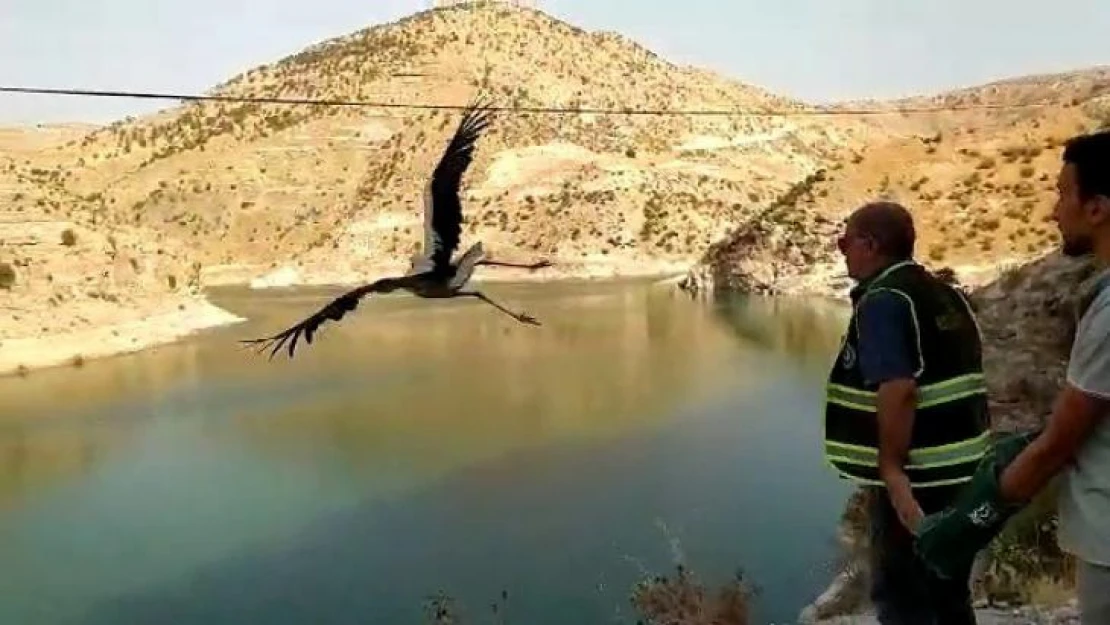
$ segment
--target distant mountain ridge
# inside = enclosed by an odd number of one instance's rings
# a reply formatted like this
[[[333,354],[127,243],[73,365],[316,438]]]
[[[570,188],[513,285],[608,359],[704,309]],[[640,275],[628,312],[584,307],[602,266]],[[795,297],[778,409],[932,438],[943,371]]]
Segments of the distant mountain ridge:
[[[923,215],[923,249],[947,262],[982,262],[1051,245],[1051,230],[1037,221],[1048,186],[1041,173],[1055,157],[1050,146],[1089,120],[1089,104],[1064,105],[1052,115],[1019,111],[904,118],[900,116],[759,115],[776,111],[813,112],[820,108],[702,69],[675,65],[617,32],[590,33],[534,9],[479,3],[427,10],[326,41],[222,81],[210,94],[463,104],[480,92],[507,106],[743,110],[752,116],[668,116],[501,113],[479,143],[475,161],[464,180],[464,245],[480,238],[492,254],[506,258],[551,256],[558,264],[537,277],[678,274],[699,263],[715,262],[706,251],[728,249],[728,262],[767,264],[728,243],[731,231],[771,218],[761,229],[795,241],[794,268],[773,274],[804,277],[810,266],[831,258],[825,233],[855,201],[895,190]],[[15,129],[0,130],[0,193],[8,192],[0,258],[15,274],[3,291],[22,319],[46,316],[48,324],[0,323],[0,338],[49,336],[104,327],[112,318],[136,320],[169,302],[198,302],[201,285],[347,283],[402,269],[420,241],[422,187],[457,120],[458,111],[199,102],[85,131]],[[1105,73],[1101,70],[1069,76],[1078,94],[1104,93]],[[987,251],[968,228],[990,232],[995,219],[1010,240]],[[98,275],[97,297],[79,285]],[[50,299],[66,298],[66,307],[43,308]],[[1056,86],[1049,90],[1069,102],[1071,93]],[[71,245],[60,241],[67,228],[77,235]],[[1012,150],[1039,143],[1037,155]],[[975,169],[990,157],[998,171]],[[93,317],[80,312],[88,305],[104,312]]]

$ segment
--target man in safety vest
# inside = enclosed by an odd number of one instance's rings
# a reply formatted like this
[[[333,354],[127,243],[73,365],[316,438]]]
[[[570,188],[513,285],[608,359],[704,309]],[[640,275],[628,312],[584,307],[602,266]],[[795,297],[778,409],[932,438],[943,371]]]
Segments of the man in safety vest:
[[[946,580],[929,571],[914,554],[913,531],[924,515],[943,510],[970,479],[989,446],[989,417],[981,357],[981,337],[972,309],[963,294],[913,261],[915,230],[912,217],[904,207],[892,202],[873,202],[853,211],[838,242],[851,278],[857,282],[851,293],[853,311],[840,352],[830,372],[826,405],[824,441],[826,459],[841,476],[868,488],[871,531],[871,596],[880,624],[939,623],[950,625],[975,624],[969,588],[970,569]]]

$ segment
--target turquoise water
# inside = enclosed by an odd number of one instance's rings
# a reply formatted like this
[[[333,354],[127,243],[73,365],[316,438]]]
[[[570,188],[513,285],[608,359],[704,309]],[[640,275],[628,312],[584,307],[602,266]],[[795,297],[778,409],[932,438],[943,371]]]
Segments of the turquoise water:
[[[679,556],[709,584],[722,583],[738,569],[760,586],[756,622],[791,620],[831,579],[835,525],[848,490],[821,463],[819,440],[823,375],[839,339],[843,315],[812,303],[749,299],[703,304],[643,283],[488,286],[488,293],[543,320],[543,327],[520,326],[475,302],[430,302],[401,297],[368,302],[293,360],[261,358],[236,346],[235,339],[267,333],[311,311],[334,291],[217,292],[213,300],[252,320],[156,350],[0,381],[0,623],[34,625],[423,623],[423,600],[441,590],[453,596],[475,623],[488,623],[488,605],[507,590],[506,622],[536,624],[636,622],[627,602],[632,584],[646,574],[669,573]]]

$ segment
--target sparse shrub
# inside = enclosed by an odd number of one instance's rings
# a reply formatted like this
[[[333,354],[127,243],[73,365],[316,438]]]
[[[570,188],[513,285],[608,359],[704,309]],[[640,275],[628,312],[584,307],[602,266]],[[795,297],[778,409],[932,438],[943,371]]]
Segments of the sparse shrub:
[[[749,625],[752,598],[758,593],[758,589],[746,582],[740,573],[734,580],[711,594],[683,565],[678,565],[676,577],[661,576],[639,583],[634,590],[631,601],[636,610],[643,618],[642,623],[653,625],[675,624],[687,622],[689,615],[701,615],[701,622],[722,625]]]
[[[958,285],[958,277],[954,269],[950,267],[942,267],[933,272],[938,279],[950,285]]]
[[[5,262],[0,264],[0,289],[9,290],[13,287],[16,281],[16,273],[14,267],[10,264]]]
[[[1033,502],[1010,520],[1000,534],[986,549],[987,567],[977,589],[990,601],[1029,602],[1038,586],[1047,581],[1068,585],[1074,577],[1074,560],[1058,547],[1055,535],[1058,524],[1054,502],[1058,485],[1054,483],[1046,491],[1034,498]]]

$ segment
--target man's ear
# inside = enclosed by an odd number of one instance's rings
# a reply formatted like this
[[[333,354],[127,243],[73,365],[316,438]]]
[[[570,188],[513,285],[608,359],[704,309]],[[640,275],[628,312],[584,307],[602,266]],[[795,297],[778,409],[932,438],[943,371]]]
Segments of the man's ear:
[[[1110,196],[1100,194],[1092,197],[1087,203],[1085,210],[1090,221],[1094,225],[1103,226],[1110,225]]]

